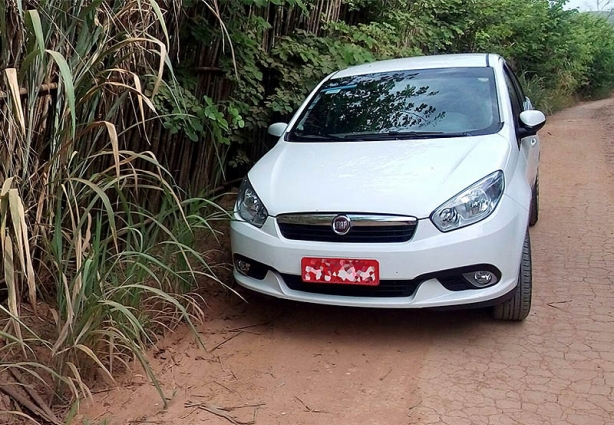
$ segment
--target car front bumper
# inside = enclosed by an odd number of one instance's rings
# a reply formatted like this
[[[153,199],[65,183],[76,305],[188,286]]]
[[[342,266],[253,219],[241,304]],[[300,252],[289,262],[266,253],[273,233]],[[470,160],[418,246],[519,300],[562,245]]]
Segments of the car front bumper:
[[[259,229],[237,218],[231,224],[231,241],[233,257],[238,255],[265,265],[267,270],[262,279],[247,276],[234,269],[234,277],[240,285],[260,293],[284,299],[321,304],[361,307],[394,308],[421,308],[461,306],[475,304],[486,304],[490,301],[501,299],[516,288],[522,249],[528,221],[528,211],[504,194],[496,211],[485,220],[465,228],[446,233],[440,232],[428,218],[419,220],[415,234],[410,241],[399,243],[336,243],[289,240],[282,237],[275,218],[269,217],[263,227]],[[421,281],[411,295],[390,297],[335,295],[291,289],[282,275],[300,276],[302,257],[376,259],[380,266],[380,280],[414,280],[422,276],[428,277]],[[492,286],[481,289],[449,290],[436,277],[439,272],[481,264],[486,264],[495,268],[502,274],[499,282]]]

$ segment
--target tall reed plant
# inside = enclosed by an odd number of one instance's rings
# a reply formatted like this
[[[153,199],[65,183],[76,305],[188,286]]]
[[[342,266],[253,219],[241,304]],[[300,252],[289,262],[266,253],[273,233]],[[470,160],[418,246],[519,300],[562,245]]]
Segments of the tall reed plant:
[[[181,2],[148,0],[42,0],[38,1],[0,0],[0,27],[2,80],[0,90],[0,247],[3,260],[0,266],[1,285],[6,293],[7,302],[0,305],[0,380],[13,370],[47,388],[57,403],[68,403],[90,394],[88,383],[97,372],[112,380],[120,366],[137,359],[165,399],[143,352],[162,330],[183,321],[193,328],[193,320],[200,318],[202,301],[190,292],[199,274],[217,280],[203,256],[191,246],[195,230],[212,231],[209,222],[223,214],[215,204],[204,199],[184,199],[167,170],[150,150],[140,148],[149,137],[146,123],[157,118],[153,100],[162,83],[174,80],[168,49],[172,38],[166,22],[174,21]],[[36,316],[41,300],[50,307],[51,331],[41,332],[23,314],[26,300]],[[39,417],[52,422],[47,406],[40,406]]]

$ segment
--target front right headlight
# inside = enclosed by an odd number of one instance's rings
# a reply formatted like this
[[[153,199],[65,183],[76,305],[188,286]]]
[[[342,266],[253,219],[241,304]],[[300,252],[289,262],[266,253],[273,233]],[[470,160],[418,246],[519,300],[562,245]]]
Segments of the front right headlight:
[[[236,210],[242,219],[259,228],[262,227],[268,216],[268,213],[264,205],[253,188],[247,177],[246,177],[241,184],[236,204]]]
[[[442,232],[446,232],[458,229],[478,222],[488,217],[496,208],[503,194],[505,185],[503,172],[499,170],[487,176],[458,194],[437,208],[431,215],[431,220],[436,227]]]

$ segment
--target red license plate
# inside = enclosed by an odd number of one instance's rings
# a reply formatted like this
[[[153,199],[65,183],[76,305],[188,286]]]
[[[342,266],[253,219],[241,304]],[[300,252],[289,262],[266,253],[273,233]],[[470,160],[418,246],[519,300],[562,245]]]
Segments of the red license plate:
[[[324,258],[302,258],[301,267],[302,280],[307,283],[340,284],[375,286],[379,285],[379,264],[377,260],[354,259]]]

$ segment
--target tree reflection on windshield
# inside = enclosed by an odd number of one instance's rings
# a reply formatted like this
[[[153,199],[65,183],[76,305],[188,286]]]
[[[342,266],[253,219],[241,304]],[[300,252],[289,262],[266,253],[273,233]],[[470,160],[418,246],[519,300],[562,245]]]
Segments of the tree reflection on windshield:
[[[329,81],[312,100],[299,119],[292,135],[302,138],[328,136],[336,137],[377,133],[431,131],[453,133],[483,130],[494,124],[497,110],[492,71],[487,68],[456,69],[447,70],[407,71],[353,76]]]

